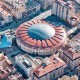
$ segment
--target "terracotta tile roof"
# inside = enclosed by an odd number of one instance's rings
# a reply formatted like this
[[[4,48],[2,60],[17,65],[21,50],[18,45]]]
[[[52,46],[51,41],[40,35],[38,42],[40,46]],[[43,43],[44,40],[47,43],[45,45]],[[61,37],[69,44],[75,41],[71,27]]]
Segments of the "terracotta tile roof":
[[[40,48],[41,46],[41,41],[39,39],[37,42],[37,47]]]
[[[62,45],[65,40],[66,37],[66,33],[62,26],[61,27],[57,27],[44,21],[44,20],[33,20],[33,21],[29,21],[22,24],[17,28],[17,30],[16,30],[16,36],[18,36],[22,40],[24,41],[24,40],[27,40],[27,38],[29,38],[30,37],[28,33],[28,29],[29,29],[29,27],[31,27],[32,25],[34,25],[34,24],[39,24],[40,23],[40,24],[46,24],[53,27],[54,28],[55,32],[54,36],[49,39],[46,39],[46,40],[36,40],[36,39],[33,39],[29,41],[29,44],[32,45],[32,47],[36,46],[36,48],[41,48],[41,49],[44,49],[49,47],[50,48],[51,47],[51,48],[56,48]],[[27,27],[27,26],[29,26]],[[30,43],[30,42],[32,42]],[[30,38],[31,39],[31,38]],[[26,42],[27,42],[27,41]],[[28,44],[28,43],[27,44]]]
[[[45,40],[42,40],[42,48],[46,48],[47,44]]]
[[[47,44],[49,47],[53,46],[53,45],[50,40],[46,40]]]
[[[46,59],[50,61],[49,62],[46,66],[41,65],[36,68],[33,72],[37,77],[39,77],[43,76],[48,73],[55,70],[55,69],[59,69],[59,67],[64,66],[66,67],[66,63],[64,62],[59,58],[53,55],[48,59]]]

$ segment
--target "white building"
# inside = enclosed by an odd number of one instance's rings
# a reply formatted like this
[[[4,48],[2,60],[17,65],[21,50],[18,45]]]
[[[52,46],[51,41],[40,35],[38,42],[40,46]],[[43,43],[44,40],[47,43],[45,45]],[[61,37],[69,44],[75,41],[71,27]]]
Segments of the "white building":
[[[40,2],[41,8],[45,9],[52,5],[53,1],[54,0],[36,0],[39,4]]]
[[[40,6],[41,8],[40,4],[34,1],[28,1],[26,4],[26,16],[30,16],[36,14],[39,10],[40,12]]]
[[[0,23],[3,24],[8,23],[13,21],[13,17],[12,14],[8,13],[7,11],[0,7],[0,15],[3,19],[3,22]]]
[[[27,17],[36,13],[40,10],[40,4],[33,0],[4,0],[4,2],[2,2],[2,5],[6,7],[6,9],[9,9],[11,13],[15,18],[20,19],[24,17]]]
[[[15,56],[15,62],[18,67],[19,67],[22,72],[23,73],[29,78],[30,78],[33,70],[38,66],[36,61],[35,61],[29,56],[27,54],[23,55],[19,54],[21,55]]]
[[[73,5],[71,1],[63,2],[65,1],[59,0],[55,0],[54,2],[53,0],[52,10],[52,14],[57,16],[61,18],[59,19],[63,19],[63,20],[68,22],[70,24],[72,25],[77,23],[76,22],[79,20],[77,18],[75,21],[71,19],[71,18],[75,16],[75,10]]]

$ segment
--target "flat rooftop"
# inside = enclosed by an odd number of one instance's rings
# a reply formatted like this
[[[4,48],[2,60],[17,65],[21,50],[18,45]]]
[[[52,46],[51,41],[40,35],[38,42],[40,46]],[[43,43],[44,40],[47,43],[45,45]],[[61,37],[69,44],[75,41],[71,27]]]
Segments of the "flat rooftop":
[[[24,62],[24,61],[28,61],[26,62],[32,65],[31,66],[34,70],[38,65],[37,64],[32,57],[27,54],[23,54],[25,55],[20,55],[16,56],[15,60],[16,59],[17,61],[17,59],[23,64],[24,64],[27,69],[29,68]]]

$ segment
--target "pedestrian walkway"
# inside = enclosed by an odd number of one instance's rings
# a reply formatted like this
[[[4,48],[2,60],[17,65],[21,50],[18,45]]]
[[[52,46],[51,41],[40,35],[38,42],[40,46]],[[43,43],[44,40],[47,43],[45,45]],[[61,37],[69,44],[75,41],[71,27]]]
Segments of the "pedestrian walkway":
[[[42,13],[36,17],[31,20],[38,19],[44,19],[51,15],[51,13],[52,15],[51,10],[47,10],[49,11],[46,11]]]
[[[77,27],[74,27],[67,32],[67,36],[68,36],[72,33],[77,30]]]

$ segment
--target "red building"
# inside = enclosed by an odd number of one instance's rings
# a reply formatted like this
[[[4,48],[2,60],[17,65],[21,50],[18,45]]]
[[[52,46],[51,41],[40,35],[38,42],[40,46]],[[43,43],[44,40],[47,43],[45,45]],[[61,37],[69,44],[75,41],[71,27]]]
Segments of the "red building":
[[[46,58],[44,59],[44,63],[36,68],[37,69],[34,69],[32,77],[32,80],[53,80],[53,79],[57,78],[63,74],[64,74],[64,70],[66,67],[67,66],[65,62],[60,59],[60,58],[55,55],[53,55],[49,58]]]

